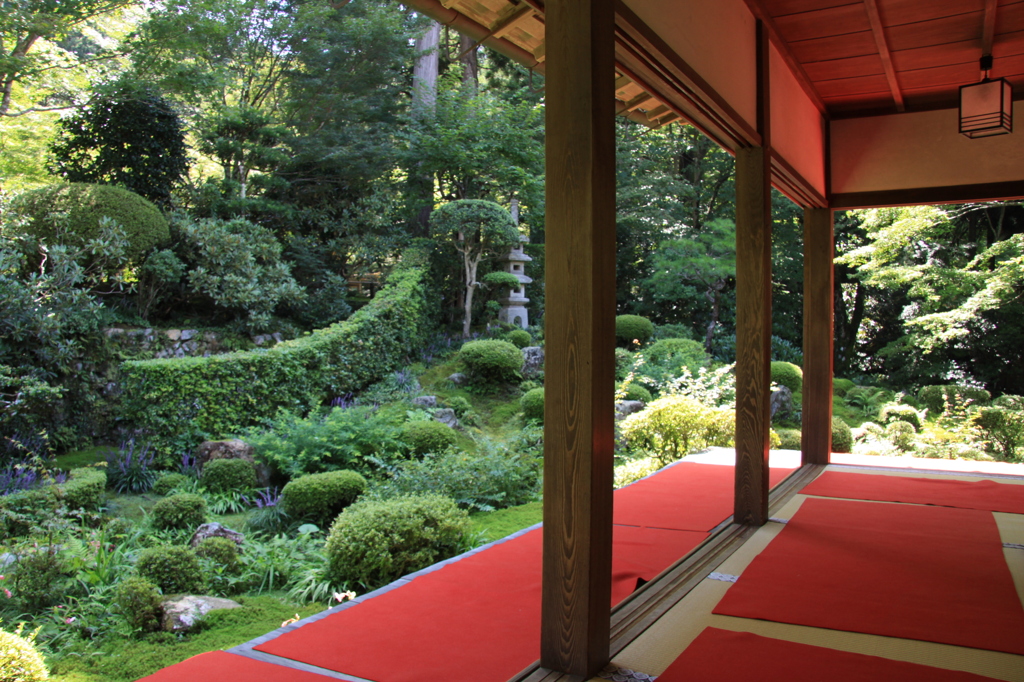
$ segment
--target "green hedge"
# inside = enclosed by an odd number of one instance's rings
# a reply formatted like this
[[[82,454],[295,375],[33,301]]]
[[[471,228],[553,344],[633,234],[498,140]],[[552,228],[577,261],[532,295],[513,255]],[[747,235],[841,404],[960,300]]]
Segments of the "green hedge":
[[[98,510],[103,498],[107,480],[106,473],[100,468],[90,468],[73,469],[64,483],[48,485],[23,491],[0,497],[0,537],[18,535],[26,532],[33,522],[39,523],[62,506],[70,510],[81,509],[92,511]]]
[[[169,454],[209,438],[227,435],[276,415],[280,409],[303,413],[333,397],[359,390],[398,368],[421,344],[431,310],[426,301],[428,264],[426,251],[416,248],[408,250],[388,279],[386,287],[348,320],[266,350],[246,351],[211,357],[133,361],[122,363],[123,395],[122,408],[126,423],[150,433],[150,441]]]

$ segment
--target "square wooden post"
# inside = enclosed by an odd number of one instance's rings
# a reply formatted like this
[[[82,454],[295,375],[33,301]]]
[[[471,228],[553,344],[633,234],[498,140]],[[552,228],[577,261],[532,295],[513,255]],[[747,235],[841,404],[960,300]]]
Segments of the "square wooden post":
[[[614,77],[614,6],[611,0],[552,0],[546,4],[546,358],[543,587],[542,593],[541,666],[586,678],[595,675],[609,660],[610,624],[614,418],[615,204]]]
[[[834,226],[833,211],[829,208],[806,208],[804,219],[804,301],[803,346],[804,351],[803,386],[802,460],[804,464],[829,464],[831,445],[834,320]]]
[[[767,522],[769,481],[768,465],[770,418],[771,256],[771,180],[768,36],[766,28],[757,21],[758,86],[758,131],[762,137],[762,146],[737,150],[736,158],[736,238],[737,242],[736,309],[736,454],[734,520],[739,523],[762,525]]]

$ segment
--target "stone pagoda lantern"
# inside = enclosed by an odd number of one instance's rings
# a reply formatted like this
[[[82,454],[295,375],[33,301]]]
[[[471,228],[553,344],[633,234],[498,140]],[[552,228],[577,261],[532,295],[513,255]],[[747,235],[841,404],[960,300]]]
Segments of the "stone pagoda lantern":
[[[530,302],[525,296],[525,285],[534,281],[525,274],[525,265],[533,259],[524,253],[524,243],[529,243],[529,238],[521,235],[519,244],[513,247],[509,254],[503,259],[504,270],[516,276],[520,283],[519,287],[511,290],[507,296],[499,301],[502,307],[498,315],[499,321],[524,328],[528,328],[528,314],[525,305]]]

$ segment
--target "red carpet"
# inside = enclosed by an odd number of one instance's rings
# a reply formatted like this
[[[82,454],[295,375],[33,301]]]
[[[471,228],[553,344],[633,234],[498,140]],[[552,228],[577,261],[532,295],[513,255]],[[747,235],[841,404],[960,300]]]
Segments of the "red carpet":
[[[313,623],[257,647],[261,651],[381,682],[419,682],[430,679],[472,682],[503,682],[533,662],[538,657],[541,580],[541,532],[536,530],[413,580],[407,585]],[[615,527],[614,539],[612,602],[617,603],[633,592],[638,577],[649,580],[705,539],[708,534],[673,530]]]
[[[918,478],[826,471],[802,490],[803,494],[825,497],[910,503],[1024,514],[1024,486],[987,480],[973,482],[953,480]]]
[[[655,476],[642,480],[616,492],[614,500],[614,523],[623,525],[708,532],[733,513],[735,469],[731,466],[682,462],[661,472]],[[793,471],[793,469],[772,468],[769,473],[770,486],[774,487]]]
[[[196,656],[180,663],[143,678],[139,681],[162,682],[205,682],[231,680],[244,680],[248,682],[324,682],[332,678],[324,676],[292,669],[221,651],[215,651]]]
[[[713,611],[718,614],[943,643],[1024,655],[1024,612],[1003,554],[1002,542],[990,511],[808,498],[776,539],[757,556]]]
[[[658,682],[819,682],[868,682],[898,680],[902,682],[984,682],[993,678],[921,665],[768,638],[746,633],[706,628],[670,667],[657,678]]]

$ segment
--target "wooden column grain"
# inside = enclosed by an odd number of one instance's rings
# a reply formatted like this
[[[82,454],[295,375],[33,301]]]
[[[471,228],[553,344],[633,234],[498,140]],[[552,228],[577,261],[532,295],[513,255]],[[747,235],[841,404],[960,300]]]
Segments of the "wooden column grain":
[[[834,221],[832,208],[806,208],[804,218],[804,247],[803,396],[802,463],[807,464],[828,464],[830,460],[831,442],[834,318]]]
[[[771,175],[768,34],[763,22],[756,23],[758,65],[758,131],[762,137],[762,146],[741,149],[736,152],[736,233],[737,247],[736,304],[737,330],[736,353],[736,451],[734,521],[745,524],[762,525],[768,520],[768,462],[770,418],[771,254]]]
[[[594,675],[609,661],[614,423],[615,209],[614,82],[614,3],[610,0],[552,0],[546,6],[546,317],[544,520],[543,578],[540,658],[542,667],[587,678]]]

